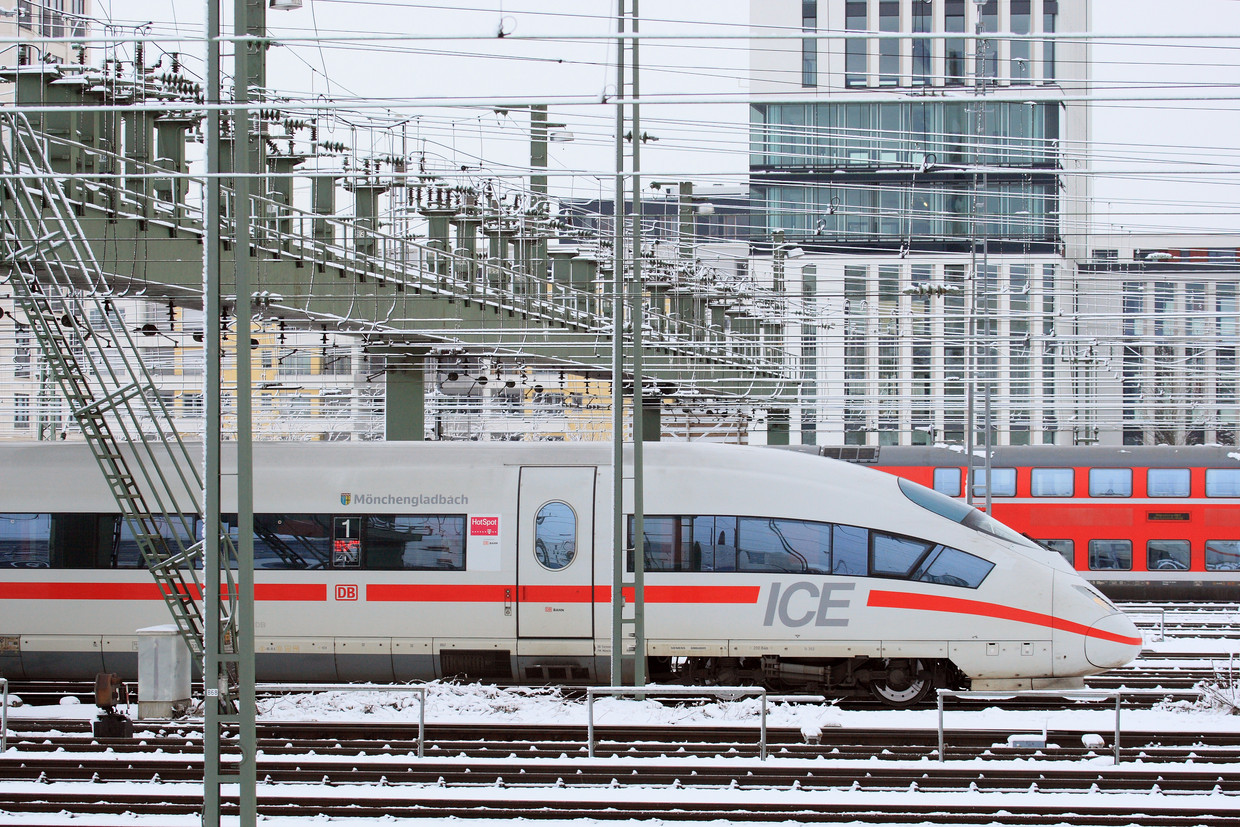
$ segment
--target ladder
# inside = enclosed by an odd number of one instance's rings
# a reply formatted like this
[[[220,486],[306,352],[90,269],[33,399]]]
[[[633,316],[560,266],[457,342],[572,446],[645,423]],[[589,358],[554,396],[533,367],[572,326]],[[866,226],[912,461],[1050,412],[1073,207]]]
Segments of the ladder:
[[[195,658],[204,656],[205,636],[200,568],[204,548],[197,531],[202,485],[199,469],[171,424],[171,417],[126,325],[115,313],[106,280],[43,146],[44,141],[21,113],[1,113],[0,118],[0,157],[5,201],[0,234],[0,260],[7,272],[4,276],[95,459],[183,640]],[[236,557],[226,534],[222,539],[228,601],[221,603],[220,627],[225,641],[236,641],[235,611],[237,590],[232,564]]]

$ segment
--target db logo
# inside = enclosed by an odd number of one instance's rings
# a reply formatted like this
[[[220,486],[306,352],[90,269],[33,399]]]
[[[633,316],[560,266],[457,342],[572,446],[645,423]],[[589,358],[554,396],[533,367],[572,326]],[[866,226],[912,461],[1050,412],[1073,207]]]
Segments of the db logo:
[[[358,600],[358,585],[335,585],[335,599],[338,601],[354,601]]]

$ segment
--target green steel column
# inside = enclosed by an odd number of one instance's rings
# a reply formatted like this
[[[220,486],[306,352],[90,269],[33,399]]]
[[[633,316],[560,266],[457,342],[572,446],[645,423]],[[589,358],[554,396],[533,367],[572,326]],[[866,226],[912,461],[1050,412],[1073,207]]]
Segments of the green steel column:
[[[317,174],[312,176],[312,210],[315,215],[322,216],[334,216],[336,212],[336,204],[335,191],[337,176],[329,174]],[[329,222],[327,218],[314,218],[312,228],[313,239],[317,244],[329,245],[334,242],[334,225]]]
[[[153,213],[151,201],[152,186],[150,177],[144,177],[151,172],[154,151],[153,112],[135,107],[123,111],[124,135],[124,153],[127,175],[124,188],[132,195],[139,205],[140,215],[150,217]],[[132,103],[139,104],[145,103],[136,87]],[[143,67],[135,66],[135,71],[141,73]]]
[[[356,179],[346,179],[344,186],[347,191],[353,192],[355,201],[354,211],[355,215],[354,224],[355,229],[354,248],[361,256],[375,256],[379,254],[376,243],[376,234],[379,221],[378,212],[379,196],[390,188],[371,176],[360,176]]]
[[[661,406],[659,397],[645,400],[642,413],[642,426],[641,441],[646,442],[659,442],[661,438]]]
[[[220,62],[220,0],[208,0],[206,25],[206,176],[204,198],[204,369],[205,395],[203,503],[204,549],[204,707],[204,804],[200,819],[204,827],[219,827],[221,820],[221,794],[224,781],[219,772],[224,743],[220,733],[225,713],[222,706],[228,690],[223,653],[223,630],[220,623],[221,568],[228,563],[221,559],[220,449],[221,445],[221,334],[219,322],[221,311],[221,188],[221,115],[217,107],[221,101]]]
[[[531,174],[530,178],[531,200],[530,210],[534,224],[532,246],[527,252],[526,272],[539,278],[547,278],[547,235],[541,219],[549,216],[547,167],[549,133],[547,105],[532,105],[530,109],[531,129]]]
[[[641,145],[640,106],[634,102],[631,109],[632,159],[631,187],[633,204],[632,256],[633,260],[631,325],[633,330],[633,349],[632,368],[634,388],[633,405],[633,478],[635,551],[634,556],[634,686],[646,684],[646,649],[644,603],[644,555],[641,551],[644,535],[644,431],[643,418],[644,411],[642,367],[644,314],[642,270],[642,214],[640,149]],[[632,69],[632,99],[640,100],[639,77],[638,0],[631,0],[631,24],[634,38],[631,42]]]
[[[623,491],[624,471],[623,459],[624,427],[623,382],[624,268],[624,229],[623,216],[625,192],[624,181],[624,116],[625,41],[622,36],[625,30],[625,0],[617,0],[617,70],[614,148],[615,152],[615,171],[613,213],[613,240],[614,262],[611,288],[612,332],[612,361],[611,402],[613,411],[613,536],[612,619],[611,652],[611,684],[618,687],[623,681],[623,617],[624,599],[623,590],[625,559]]]
[[[389,363],[385,372],[386,389],[385,412],[385,439],[389,441],[422,441],[425,437],[425,397],[426,393],[424,360],[420,358],[394,360],[389,356]]]
[[[294,180],[293,169],[305,160],[306,156],[298,154],[287,154],[275,155],[269,154],[267,160],[269,173],[268,182],[268,196],[280,204],[279,213],[268,222],[268,227],[276,234],[279,247],[286,251],[290,249],[292,228],[291,206],[293,202]]]
[[[694,189],[693,183],[688,181],[678,183],[678,199],[677,203],[678,223],[678,256],[681,264],[692,264],[694,257],[695,239],[693,215]]]
[[[801,268],[801,289],[804,318],[801,327],[801,390],[802,400],[800,416],[801,444],[817,445],[818,387],[817,370],[819,347],[817,265],[807,265]]]
[[[787,409],[776,408],[767,410],[767,445],[790,445],[790,428],[789,413]]]
[[[237,589],[237,638],[235,645],[238,679],[238,738],[240,753],[237,771],[238,775],[241,827],[250,827],[256,822],[256,748],[254,652],[253,492],[252,353],[251,193],[255,190],[256,176],[261,188],[264,149],[261,137],[251,126],[251,99],[257,105],[263,87],[265,46],[237,42],[235,77],[248,79],[236,85],[235,136],[234,152],[236,205],[235,288],[237,403]],[[244,25],[246,34],[262,37],[265,33],[266,0],[236,0],[234,8],[235,20]]]

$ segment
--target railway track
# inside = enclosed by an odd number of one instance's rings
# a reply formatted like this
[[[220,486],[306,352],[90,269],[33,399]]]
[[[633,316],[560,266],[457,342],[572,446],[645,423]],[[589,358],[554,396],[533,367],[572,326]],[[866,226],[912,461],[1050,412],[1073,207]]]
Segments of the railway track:
[[[772,730],[772,761],[755,760],[751,729],[604,728],[596,760],[585,760],[580,727],[431,727],[426,759],[417,759],[412,728],[395,725],[278,724],[261,726],[258,759],[260,816],[665,819],[725,818],[732,821],[863,819],[870,823],[985,823],[1018,817],[1022,823],[1092,825],[1201,823],[1202,812],[1212,812],[1209,824],[1240,825],[1240,732],[1208,737],[1127,732],[1123,763],[1115,767],[1106,748],[1086,749],[1079,731],[1051,730],[1046,750],[1008,747],[1003,733],[988,730],[952,731],[948,762],[937,762],[934,731],[824,731],[818,743],[806,743],[799,730]],[[48,721],[46,726],[23,726],[0,761],[0,809],[8,813],[116,816],[194,814],[201,809],[201,730],[185,725],[153,729],[131,742],[93,740],[87,731],[67,732]],[[236,801],[226,801],[224,814],[236,813]]]

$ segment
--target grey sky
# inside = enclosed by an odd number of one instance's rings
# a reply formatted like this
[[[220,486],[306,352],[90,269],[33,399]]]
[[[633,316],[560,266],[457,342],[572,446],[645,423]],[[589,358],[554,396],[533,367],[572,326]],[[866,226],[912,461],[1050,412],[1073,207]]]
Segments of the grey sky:
[[[573,95],[593,99],[615,91],[612,42],[522,41],[495,37],[502,27],[507,34],[607,34],[613,31],[614,0],[476,0],[470,7],[447,10],[394,0],[387,3],[305,0],[305,8],[294,12],[269,11],[272,33],[408,32],[478,36],[474,40],[355,44],[292,44],[271,50],[271,85],[301,98],[391,100],[393,122],[409,115],[403,99],[453,98],[551,100],[554,121],[567,121],[576,141],[552,146],[551,170],[580,172],[571,188],[567,174],[553,180],[553,189],[582,196],[610,192],[614,160],[611,106],[557,107],[554,102]],[[1096,220],[1129,229],[1240,230],[1240,191],[1235,180],[1239,157],[1233,143],[1240,127],[1238,41],[1098,42],[1094,50],[1095,90],[1152,94],[1168,83],[1170,96],[1208,94],[1228,98],[1213,102],[1163,101],[1098,104],[1094,120]],[[660,139],[643,147],[643,169],[650,178],[691,177],[723,183],[742,182],[746,167],[746,108],[741,104],[643,107],[644,130]],[[473,165],[480,154],[495,168],[526,163],[525,118],[521,113],[497,114],[485,106],[466,112],[425,107],[403,133],[448,165]],[[745,92],[747,42],[737,41],[642,45],[642,93],[710,96]],[[1233,0],[1095,0],[1094,32],[1167,33],[1240,32],[1240,3]],[[182,47],[189,53],[200,52],[203,5],[170,0],[99,0],[98,13],[120,24],[152,23],[157,38],[179,30],[194,38]],[[644,4],[643,32],[699,30],[704,4],[685,0]],[[744,32],[748,22],[748,0],[722,0],[708,4],[714,31]],[[345,140],[377,153],[393,151],[392,142],[351,114]],[[383,118],[382,108],[366,111]]]

